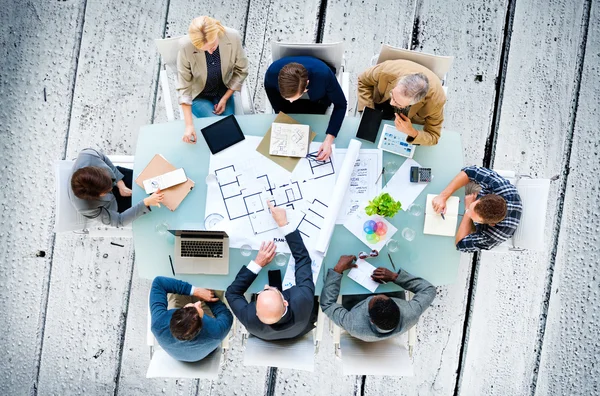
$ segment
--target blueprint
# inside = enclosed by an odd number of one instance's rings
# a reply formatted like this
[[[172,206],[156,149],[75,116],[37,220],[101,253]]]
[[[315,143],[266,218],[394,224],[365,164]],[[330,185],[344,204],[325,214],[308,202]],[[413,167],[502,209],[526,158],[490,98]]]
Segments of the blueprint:
[[[207,187],[206,214],[218,213],[231,223],[230,247],[238,247],[249,242],[254,249],[258,249],[262,241],[275,240],[279,252],[290,252],[285,240],[280,234],[267,206],[268,199],[276,206],[286,208],[288,221],[298,227],[309,251],[316,243],[327,207],[328,198],[335,184],[336,176],[335,157],[323,162],[302,158],[292,174],[255,150],[260,141],[261,137],[247,136],[245,140],[215,155],[210,157],[209,174],[216,176],[216,180],[209,180]],[[308,151],[316,153],[321,143],[311,143]]]

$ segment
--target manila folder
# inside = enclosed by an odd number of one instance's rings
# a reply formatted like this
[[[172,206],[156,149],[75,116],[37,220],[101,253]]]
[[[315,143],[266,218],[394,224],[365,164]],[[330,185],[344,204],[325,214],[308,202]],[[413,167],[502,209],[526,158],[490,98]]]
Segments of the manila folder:
[[[178,169],[170,163],[160,154],[156,154],[145,168],[135,180],[136,184],[143,189],[143,181],[147,179],[153,178]],[[190,178],[185,182],[161,191],[164,192],[163,204],[170,210],[174,211],[193,188],[195,184]]]

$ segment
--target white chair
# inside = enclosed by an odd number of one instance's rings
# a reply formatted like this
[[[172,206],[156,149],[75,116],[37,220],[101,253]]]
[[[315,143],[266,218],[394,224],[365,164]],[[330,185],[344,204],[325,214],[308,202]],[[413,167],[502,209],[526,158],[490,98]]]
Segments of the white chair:
[[[243,364],[247,366],[264,366],[293,369],[314,372],[314,367],[315,355],[317,354],[322,338],[324,323],[324,316],[319,306],[318,318],[315,329],[301,337],[287,340],[269,341],[262,340],[248,333],[246,329],[242,326],[242,342],[245,347]]]
[[[374,56],[371,60],[371,65],[375,65],[390,60],[408,60],[414,62],[427,68],[430,70],[440,78],[445,95],[447,93],[446,76],[455,58],[451,56],[442,56],[424,53],[401,48],[394,47],[383,43],[379,54]]]
[[[157,342],[151,330],[151,317],[150,310],[148,310],[147,323],[147,342],[150,352],[150,363],[146,374],[146,378],[201,378],[215,381],[218,377],[220,367],[225,361],[225,355],[229,348],[229,340],[231,336],[231,331],[223,340],[220,347],[200,361],[196,362],[182,362],[173,358],[164,351]],[[235,326],[235,318],[233,327]]]
[[[111,227],[107,227],[97,220],[88,219],[81,215],[77,211],[72,205],[69,198],[69,182],[75,160],[60,160],[55,162],[55,183],[56,205],[56,211],[54,233],[71,232],[79,234],[86,234],[92,237],[132,237],[132,231],[131,225],[121,228]],[[115,166],[119,166],[131,169],[133,169],[134,156],[119,155],[108,156]]]
[[[295,43],[271,42],[271,63],[285,57],[294,56],[311,56],[319,59],[335,69],[338,82],[342,88],[346,100],[349,100],[350,73],[345,72],[345,64],[343,42],[329,43]],[[273,111],[270,101],[265,96],[265,113],[272,113]],[[332,110],[331,105],[326,114],[330,114]]]
[[[545,246],[544,240],[548,198],[551,179],[534,179],[527,175],[518,175],[513,171],[499,170],[495,170],[499,175],[508,179],[512,184],[516,186],[522,201],[523,209],[519,225],[513,237],[491,250],[495,252],[524,251],[523,250],[543,251]]]
[[[342,363],[342,375],[375,375],[398,376],[414,376],[413,361],[413,352],[416,341],[416,326],[412,327],[405,333],[375,342],[365,342],[353,337],[336,325],[332,323],[335,353]],[[406,300],[411,300],[413,294],[409,291],[405,291]],[[342,300],[341,296],[337,299],[340,304]]]
[[[167,117],[168,121],[174,121],[174,117],[172,101],[167,72],[168,69],[177,79],[177,56],[180,48],[189,41],[188,35],[162,39],[156,39],[155,43],[162,60],[162,66],[159,78],[164,99]],[[253,114],[254,108],[249,90],[246,84],[244,83],[241,90],[234,93],[234,100],[235,108],[234,112],[236,115]],[[184,119],[181,106],[178,106],[180,115],[180,119]]]

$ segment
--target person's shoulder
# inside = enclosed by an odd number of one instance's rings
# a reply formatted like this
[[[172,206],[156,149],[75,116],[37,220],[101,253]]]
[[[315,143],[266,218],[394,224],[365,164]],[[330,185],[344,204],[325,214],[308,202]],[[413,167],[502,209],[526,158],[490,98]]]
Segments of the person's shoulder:
[[[241,36],[238,30],[232,28],[226,27],[224,27],[225,31],[224,30],[224,34],[229,40],[233,41],[236,40],[241,42]]]

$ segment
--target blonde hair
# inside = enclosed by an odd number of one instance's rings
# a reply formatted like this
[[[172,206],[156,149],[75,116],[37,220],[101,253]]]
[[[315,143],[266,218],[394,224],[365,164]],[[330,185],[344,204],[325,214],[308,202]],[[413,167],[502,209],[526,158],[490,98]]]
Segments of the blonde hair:
[[[206,44],[212,42],[225,32],[225,29],[219,20],[206,16],[201,16],[192,20],[188,31],[190,40],[196,48],[201,49]]]

